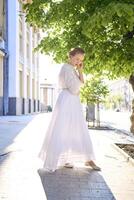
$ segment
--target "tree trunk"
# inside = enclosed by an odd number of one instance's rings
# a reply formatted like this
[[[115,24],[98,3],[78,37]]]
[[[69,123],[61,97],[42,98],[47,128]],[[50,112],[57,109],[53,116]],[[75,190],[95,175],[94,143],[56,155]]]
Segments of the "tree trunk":
[[[132,105],[132,113],[130,118],[131,122],[130,132],[131,131],[134,135],[134,100],[133,98]],[[129,79],[129,82],[131,85],[134,93],[134,74],[132,74]]]
[[[97,104],[97,127],[100,127],[100,115],[99,102]]]
[[[87,103],[86,112],[86,120],[88,123],[89,126],[89,122],[93,122],[93,126],[95,126],[95,105],[92,103]]]

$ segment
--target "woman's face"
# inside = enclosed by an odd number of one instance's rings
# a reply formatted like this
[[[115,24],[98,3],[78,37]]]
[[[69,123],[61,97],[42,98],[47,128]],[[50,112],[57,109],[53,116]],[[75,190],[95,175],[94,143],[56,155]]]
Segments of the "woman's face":
[[[84,54],[77,54],[73,56],[70,56],[70,61],[73,66],[78,66],[83,62],[84,58]]]

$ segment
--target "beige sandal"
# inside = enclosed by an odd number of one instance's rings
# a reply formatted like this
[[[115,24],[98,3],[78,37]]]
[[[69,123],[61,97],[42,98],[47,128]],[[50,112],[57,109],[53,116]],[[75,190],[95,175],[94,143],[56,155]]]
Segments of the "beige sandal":
[[[98,166],[92,161],[87,161],[85,164],[85,166],[89,166],[93,168],[92,169],[97,171],[101,171],[101,168]]]
[[[73,165],[69,163],[65,163],[64,167],[69,168],[73,168]]]

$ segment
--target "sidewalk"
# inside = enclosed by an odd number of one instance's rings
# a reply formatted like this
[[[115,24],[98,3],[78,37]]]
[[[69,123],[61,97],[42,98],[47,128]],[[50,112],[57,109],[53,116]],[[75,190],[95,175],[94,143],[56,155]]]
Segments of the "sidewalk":
[[[0,117],[0,142],[0,154],[3,156],[0,156],[0,199],[3,200],[47,200],[39,177],[37,171],[40,166],[40,164],[37,158],[37,153],[40,147],[42,138],[41,135],[43,136],[43,127],[45,132],[45,126],[44,122],[47,122],[47,116],[43,116],[45,120],[40,121],[40,115],[31,115],[27,116],[14,116]]]
[[[102,167],[102,172],[96,172],[88,168],[84,167],[82,163],[80,163],[73,169],[68,169],[62,168],[53,173],[46,172],[41,168],[42,164],[37,156],[43,140],[45,131],[51,115],[46,113],[32,116],[8,117],[0,117],[0,141],[2,141],[0,144],[0,166],[0,200],[46,200],[44,199],[52,200],[115,200],[113,199],[121,200],[134,200],[134,168],[117,150],[113,148],[112,143],[117,142],[124,142],[128,139],[121,134],[116,134],[112,131],[89,130],[97,153],[97,164]]]
[[[116,112],[112,110],[100,110],[100,117],[101,121],[102,121],[106,124],[115,129],[118,131],[122,132],[128,135],[131,135],[130,131],[131,123],[130,119],[131,113],[131,112],[124,111],[120,112]]]

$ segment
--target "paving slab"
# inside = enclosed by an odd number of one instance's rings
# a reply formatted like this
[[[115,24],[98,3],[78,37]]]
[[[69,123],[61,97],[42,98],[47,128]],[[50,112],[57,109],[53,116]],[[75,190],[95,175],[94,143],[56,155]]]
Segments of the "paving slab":
[[[2,141],[0,144],[0,199],[3,200],[55,200],[115,200],[113,199],[122,200],[134,200],[134,168],[121,153],[114,149],[112,144],[115,142],[124,142],[129,139],[124,135],[108,130],[103,131],[99,130],[89,130],[92,138],[97,158],[97,164],[102,168],[101,172],[94,171],[90,168],[84,166],[83,163],[77,163],[73,169],[59,168],[55,173],[48,173],[42,169],[42,163],[37,156],[44,138],[45,131],[48,125],[51,115],[46,113],[44,114],[40,114],[33,116],[16,117],[16,116],[4,118],[0,117],[0,141]]]

